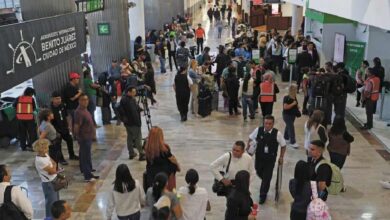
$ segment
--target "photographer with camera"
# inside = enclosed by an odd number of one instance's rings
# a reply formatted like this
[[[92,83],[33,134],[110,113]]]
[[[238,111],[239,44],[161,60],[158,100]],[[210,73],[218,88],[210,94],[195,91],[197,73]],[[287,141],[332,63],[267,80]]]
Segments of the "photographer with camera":
[[[137,103],[136,99],[137,91],[136,87],[131,86],[126,88],[125,92],[125,96],[123,96],[117,108],[118,113],[121,120],[124,124],[126,129],[127,135],[127,146],[129,153],[129,159],[131,160],[137,156],[137,153],[134,152],[134,148],[137,148],[139,155],[139,161],[145,160],[145,156],[144,152],[142,148],[142,138],[141,127],[142,125],[140,112],[143,110]]]

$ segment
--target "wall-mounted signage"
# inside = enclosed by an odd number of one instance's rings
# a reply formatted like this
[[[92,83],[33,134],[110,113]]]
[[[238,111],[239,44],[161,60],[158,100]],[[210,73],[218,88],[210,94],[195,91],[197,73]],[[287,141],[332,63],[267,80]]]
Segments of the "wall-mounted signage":
[[[110,24],[108,23],[99,23],[97,24],[98,30],[98,35],[110,35]]]
[[[45,71],[46,70],[83,53],[86,49],[85,26],[85,20],[84,13],[78,12],[64,15],[51,17],[10,25],[0,27],[0,77],[1,81],[0,86],[0,92],[10,88]]]

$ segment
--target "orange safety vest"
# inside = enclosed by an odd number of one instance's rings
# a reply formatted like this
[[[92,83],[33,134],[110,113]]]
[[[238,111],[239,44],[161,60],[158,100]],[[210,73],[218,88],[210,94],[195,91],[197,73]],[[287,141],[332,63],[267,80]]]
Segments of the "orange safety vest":
[[[195,31],[196,38],[204,38],[205,32],[202,28],[197,28]]]
[[[34,119],[33,110],[33,98],[30,96],[20,96],[18,99],[18,101],[16,107],[16,118],[19,120],[32,120]]]
[[[259,101],[262,102],[274,102],[274,84],[273,82],[265,81],[260,84],[260,96]]]
[[[368,78],[365,82],[365,86],[366,85],[369,83],[373,84],[372,85],[372,88],[370,94],[370,99],[373,101],[377,101],[379,99],[380,89],[380,79],[377,77],[370,77],[372,78]]]

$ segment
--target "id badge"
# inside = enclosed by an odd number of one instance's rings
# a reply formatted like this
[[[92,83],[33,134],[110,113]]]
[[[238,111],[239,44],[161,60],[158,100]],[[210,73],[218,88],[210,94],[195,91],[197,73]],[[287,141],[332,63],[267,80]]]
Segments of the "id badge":
[[[270,147],[266,146],[264,148],[264,153],[268,154],[269,152],[269,148]]]

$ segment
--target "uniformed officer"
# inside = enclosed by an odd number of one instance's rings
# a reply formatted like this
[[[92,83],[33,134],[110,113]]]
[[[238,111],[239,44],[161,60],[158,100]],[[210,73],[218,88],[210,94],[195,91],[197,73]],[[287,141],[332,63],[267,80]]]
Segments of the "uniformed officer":
[[[367,68],[366,71],[367,78],[364,84],[363,99],[364,99],[366,111],[367,121],[361,129],[371,129],[373,126],[373,116],[375,108],[376,103],[379,98],[380,90],[380,79],[374,75],[373,68]]]
[[[276,160],[278,152],[278,147],[281,146],[280,156],[278,162],[282,165],[284,156],[286,149],[286,142],[281,132],[274,128],[274,124],[275,118],[271,115],[266,115],[264,119],[264,126],[257,128],[250,134],[249,138],[249,142],[248,146],[251,145],[251,141],[255,141],[257,144],[256,150],[255,167],[257,174],[262,180],[260,191],[260,195],[259,204],[263,204],[266,200],[267,194],[269,190],[273,172],[273,170]]]

